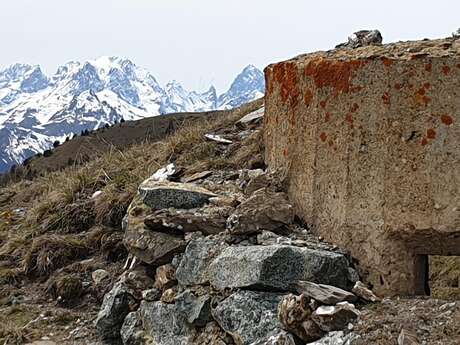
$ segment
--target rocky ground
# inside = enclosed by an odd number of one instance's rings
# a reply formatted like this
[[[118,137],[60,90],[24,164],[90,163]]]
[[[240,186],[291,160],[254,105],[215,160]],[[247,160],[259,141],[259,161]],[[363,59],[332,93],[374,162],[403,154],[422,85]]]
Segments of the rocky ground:
[[[227,345],[362,344],[460,344],[460,302],[429,299],[381,299],[359,281],[365,279],[352,257],[332,243],[326,243],[295,215],[284,191],[283,171],[266,171],[263,159],[263,147],[260,143],[263,111],[258,110],[239,120],[201,136],[201,142],[195,147],[211,147],[223,159],[233,159],[239,163],[231,166],[214,161],[212,167],[196,159],[192,167],[184,165],[184,156],[193,153],[177,151],[162,168],[156,171],[140,185],[117,231],[94,227],[83,235],[91,242],[101,243],[91,255],[83,255],[72,245],[73,259],[58,264],[48,250],[29,255],[29,284],[5,284],[1,309],[2,321],[11,325],[0,334],[6,344],[20,343],[51,344],[152,344],[160,345],[191,344]],[[58,254],[64,245],[56,238],[55,250]],[[51,275],[38,274],[47,270],[52,262],[54,266]],[[103,191],[91,195],[96,200],[105,196]],[[11,275],[11,280],[23,278]]]

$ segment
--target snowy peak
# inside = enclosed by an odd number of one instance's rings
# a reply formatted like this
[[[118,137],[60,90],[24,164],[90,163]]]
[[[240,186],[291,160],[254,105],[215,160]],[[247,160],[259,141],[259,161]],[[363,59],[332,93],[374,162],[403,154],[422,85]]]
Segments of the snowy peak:
[[[236,78],[227,92],[219,96],[212,85],[206,92],[190,91],[174,80],[162,87],[151,73],[137,66],[127,58],[104,56],[87,62],[71,61],[59,67],[54,75],[48,78],[37,65],[15,64],[0,71],[0,173],[21,162],[30,156],[50,148],[55,140],[63,140],[68,136],[86,129],[91,130],[122,120],[134,120],[174,112],[198,112],[233,108],[262,96],[264,88],[264,81],[262,72],[252,65],[247,66]]]

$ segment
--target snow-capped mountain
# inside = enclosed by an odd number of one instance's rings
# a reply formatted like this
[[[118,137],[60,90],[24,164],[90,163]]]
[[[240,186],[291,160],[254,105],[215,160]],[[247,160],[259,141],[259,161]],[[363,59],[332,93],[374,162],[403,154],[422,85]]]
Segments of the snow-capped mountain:
[[[26,158],[50,148],[55,140],[63,141],[68,135],[77,134],[86,129],[91,130],[122,120],[134,120],[174,112],[191,112],[233,108],[263,96],[264,88],[264,74],[254,66],[248,66],[238,75],[228,91],[218,96],[215,88],[211,86],[208,91],[202,93],[185,89],[176,81],[172,81],[162,87],[155,78],[146,70],[133,64],[130,60],[117,57],[102,57],[88,62],[71,62],[59,67],[56,73],[50,77],[46,76],[39,67],[23,64],[16,64],[0,71],[0,173],[8,170],[12,165],[20,163]]]

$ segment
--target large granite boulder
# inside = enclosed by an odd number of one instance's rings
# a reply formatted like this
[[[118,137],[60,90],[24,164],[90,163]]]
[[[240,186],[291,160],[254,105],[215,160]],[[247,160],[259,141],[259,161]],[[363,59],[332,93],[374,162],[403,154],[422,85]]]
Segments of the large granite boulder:
[[[211,313],[211,297],[208,295],[196,296],[188,290],[187,290],[175,297],[175,303],[177,307],[178,312],[182,314],[186,318],[187,322],[194,325],[198,327],[204,327],[208,322],[212,320]]]
[[[218,238],[205,237],[207,238],[201,238],[193,239],[188,245],[180,263],[176,271],[176,278],[181,285],[186,286],[204,284],[209,283],[208,268],[211,263],[228,245]]]
[[[195,335],[195,331],[193,327],[187,323],[186,319],[178,311],[176,305],[172,304],[167,304],[160,302],[149,302],[143,301],[139,309],[145,332],[154,339],[154,344],[159,345],[189,345]]]
[[[264,292],[244,291],[239,291],[220,302],[212,312],[214,318],[225,331],[231,335],[236,345],[248,345],[266,337],[271,332],[282,327],[277,316],[277,308],[282,296],[281,294]]]
[[[292,206],[288,201],[285,193],[281,193],[273,192],[267,189],[261,189],[254,192],[252,196],[240,204],[231,216],[227,219],[227,227],[233,234],[248,234],[262,232],[263,230],[274,231],[278,231],[284,229],[287,225],[292,224],[294,217],[294,210]]]
[[[130,311],[130,307],[135,303],[133,296],[129,293],[129,289],[123,282],[118,282],[113,287],[110,292],[105,295],[103,301],[102,305],[95,322],[95,326],[98,333],[103,339],[118,339],[120,336],[120,332],[125,318]]]
[[[216,288],[221,290],[227,288],[259,288],[281,290],[290,290],[293,284],[300,280],[307,280],[320,283],[327,283],[342,287],[346,287],[348,283],[347,275],[348,261],[343,255],[332,252],[282,245],[273,245],[269,246],[252,246],[228,247],[213,261],[209,268],[209,275],[210,283]]]
[[[185,209],[198,208],[208,203],[209,198],[218,196],[217,195],[203,188],[193,184],[187,183],[164,182],[160,182],[148,179],[139,186],[139,194],[144,204],[156,210],[168,208]]]

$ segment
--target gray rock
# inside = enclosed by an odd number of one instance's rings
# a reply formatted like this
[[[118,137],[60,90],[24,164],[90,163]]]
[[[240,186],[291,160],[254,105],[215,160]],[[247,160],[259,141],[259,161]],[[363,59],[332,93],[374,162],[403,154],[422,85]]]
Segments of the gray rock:
[[[212,310],[213,317],[225,331],[231,335],[236,345],[248,345],[257,341],[265,337],[271,332],[282,327],[277,316],[277,308],[282,296],[281,294],[264,292],[244,291],[240,291],[233,294],[218,304],[216,308]]]
[[[383,39],[381,33],[377,30],[362,30],[354,33],[348,38],[348,42],[337,45],[336,48],[341,48],[345,47],[350,48],[355,48],[373,45],[381,45]]]
[[[338,331],[334,332],[330,332],[324,337],[317,341],[306,344],[308,345],[351,345],[352,340],[354,339],[354,335],[351,333],[346,334],[342,331]]]
[[[213,193],[205,189],[192,184],[185,183],[165,182],[158,182],[148,179],[139,186],[139,193],[141,198],[145,205],[158,210],[168,208],[185,209],[198,208],[208,203],[209,198],[218,196]]]
[[[177,307],[173,304],[167,304],[160,302],[150,302],[142,301],[140,308],[140,313],[143,324],[144,330],[147,334],[152,337],[156,345],[188,345],[196,334],[192,326],[187,323],[185,318],[178,312]]]
[[[209,268],[209,281],[217,289],[250,287],[280,290],[289,290],[296,281],[307,280],[314,282],[323,283],[344,287],[348,286],[347,275],[348,262],[343,255],[331,252],[281,245],[272,245],[270,246],[252,246],[230,247],[225,249],[212,263]]]
[[[95,323],[96,329],[98,333],[103,339],[118,338],[120,337],[120,331],[125,318],[130,310],[130,305],[134,303],[134,297],[128,292],[128,288],[123,283],[119,282],[114,285],[111,291],[104,296],[103,302]]]
[[[283,330],[278,329],[272,332],[264,338],[252,343],[251,345],[296,345],[296,343],[293,335]]]
[[[324,331],[328,332],[341,330],[345,328],[349,323],[353,321],[359,317],[360,313],[354,306],[354,305],[347,302],[341,302],[334,306],[321,306],[315,310],[312,316],[313,321]]]
[[[227,227],[233,234],[249,234],[261,232],[264,230],[275,231],[282,229],[293,222],[294,218],[294,210],[292,206],[288,201],[285,193],[279,193],[273,192],[267,189],[259,189],[249,198],[240,204],[227,220]]]
[[[176,272],[176,278],[181,285],[186,286],[202,284],[205,284],[209,282],[208,271],[209,266],[215,257],[217,257],[228,245],[223,242],[219,239],[215,239],[208,237],[206,238],[198,238],[191,241],[188,245]]]
[[[106,270],[102,269],[98,269],[93,272],[92,273],[92,278],[93,282],[97,285],[99,284],[104,280],[108,278],[109,278],[110,275]]]
[[[403,328],[400,333],[398,337],[398,345],[420,345],[420,342],[415,332],[407,329]]]
[[[207,295],[197,297],[192,293],[187,290],[175,297],[175,302],[178,310],[187,320],[187,322],[196,326],[201,327],[205,326],[208,322],[212,320],[211,313],[211,297]]]
[[[297,293],[303,294],[320,302],[324,304],[330,305],[334,305],[337,303],[345,301],[350,302],[354,302],[358,299],[354,294],[339,288],[333,286],[322,284],[317,284],[310,282],[305,281],[301,281],[294,284]]]
[[[257,123],[261,121],[264,116],[265,108],[263,107],[259,109],[246,115],[236,122],[236,125],[241,128],[243,128],[251,124]]]
[[[153,289],[144,290],[142,293],[142,299],[150,302],[157,301],[161,298],[162,292],[157,288],[151,288]]]
[[[120,333],[122,341],[124,345],[141,345],[145,344],[144,337],[144,333],[142,329],[142,323],[140,319],[140,316],[138,312],[130,312],[126,317],[123,323]]]
[[[357,296],[366,301],[371,302],[379,302],[381,299],[377,296],[361,282],[359,280],[354,286],[352,290]]]
[[[171,261],[175,254],[182,252],[185,248],[185,242],[182,237],[159,232],[154,232],[145,228],[143,224],[138,224],[136,225],[130,225],[125,233],[124,239],[124,243],[130,253],[134,254],[138,258],[147,264],[158,265],[166,264]]]

